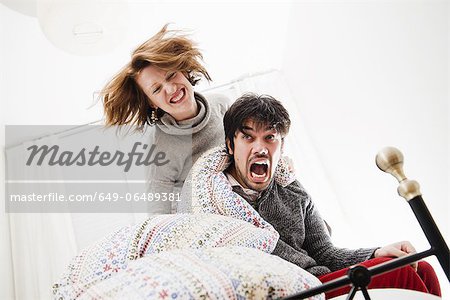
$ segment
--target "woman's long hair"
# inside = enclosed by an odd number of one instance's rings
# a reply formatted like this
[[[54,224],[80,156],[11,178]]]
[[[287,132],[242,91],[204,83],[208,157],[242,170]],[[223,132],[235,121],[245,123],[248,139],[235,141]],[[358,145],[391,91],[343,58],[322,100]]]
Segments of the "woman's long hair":
[[[203,58],[201,53],[192,40],[189,39],[178,31],[171,30],[167,30],[168,24],[166,24],[158,33],[138,47],[132,54],[130,62],[107,83],[100,93],[104,108],[106,119],[106,125],[110,126],[115,125],[134,125],[142,129],[145,124],[152,124],[149,117],[153,109],[149,104],[149,100],[136,81],[136,77],[143,68],[152,65],[167,71],[171,70],[182,72],[193,86],[199,81],[202,75],[210,82],[211,78],[200,62]],[[160,109],[157,110],[158,117],[161,117],[165,112]]]

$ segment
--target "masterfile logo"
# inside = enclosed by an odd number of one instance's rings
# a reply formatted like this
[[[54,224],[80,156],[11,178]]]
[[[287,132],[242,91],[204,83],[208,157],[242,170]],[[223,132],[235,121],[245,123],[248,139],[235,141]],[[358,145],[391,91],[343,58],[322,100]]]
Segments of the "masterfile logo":
[[[180,201],[180,185],[173,189],[165,188],[176,185],[158,176],[172,171],[170,162],[178,160],[177,151],[164,151],[155,140],[155,127],[148,127],[144,132],[131,128],[107,127],[98,125],[74,126],[44,126],[6,125],[5,130],[6,154],[5,183],[6,212],[139,212],[165,210],[170,210],[171,202]],[[186,146],[192,143],[192,136],[178,136]],[[187,160],[182,162],[192,165],[192,155],[189,156],[190,146],[182,151],[188,151]]]
[[[133,163],[137,166],[143,165],[148,166],[152,164],[159,166],[163,166],[169,163],[165,153],[160,151],[155,153],[155,145],[150,146],[139,142],[135,142],[130,152],[126,153],[121,151],[116,151],[112,153],[108,151],[99,152],[100,146],[95,146],[93,150],[90,151],[83,147],[78,153],[71,151],[60,151],[60,147],[56,145],[50,147],[47,145],[40,145],[42,146],[33,145],[27,148],[30,153],[26,165],[29,166],[34,163],[39,166],[46,162],[49,166],[57,165],[64,166],[78,165],[76,166],[93,166],[95,165],[108,166],[115,163],[118,166],[124,166],[124,171],[128,172]],[[142,151],[137,150],[141,147]],[[36,157],[36,163],[34,161]]]

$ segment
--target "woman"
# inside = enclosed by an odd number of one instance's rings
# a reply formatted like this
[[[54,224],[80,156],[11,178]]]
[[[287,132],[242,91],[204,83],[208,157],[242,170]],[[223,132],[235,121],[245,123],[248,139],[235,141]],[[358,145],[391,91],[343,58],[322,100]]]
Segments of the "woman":
[[[152,142],[156,147],[158,152],[164,152],[168,163],[163,166],[150,165],[149,193],[159,200],[173,200],[171,201],[161,201],[162,206],[152,209],[151,213],[170,213],[173,209],[171,203],[179,199],[179,192],[192,165],[203,152],[224,142],[224,137],[222,127],[222,120],[229,103],[228,99],[218,95],[205,97],[193,90],[195,85],[203,75],[209,82],[211,77],[201,63],[202,55],[192,40],[176,31],[169,31],[166,24],[158,33],[140,46],[132,53],[131,60],[101,91],[107,125],[133,125],[141,129],[146,125],[155,126]]]

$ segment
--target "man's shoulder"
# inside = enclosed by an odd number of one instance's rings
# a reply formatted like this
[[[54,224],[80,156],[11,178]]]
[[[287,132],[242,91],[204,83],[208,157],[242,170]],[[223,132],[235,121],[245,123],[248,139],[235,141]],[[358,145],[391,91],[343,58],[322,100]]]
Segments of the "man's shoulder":
[[[282,194],[282,199],[286,200],[287,201],[292,201],[296,199],[298,200],[305,201],[309,201],[309,195],[303,186],[298,180],[294,180],[293,182],[288,185],[283,187],[282,185],[278,184],[277,183],[277,188],[278,194]]]

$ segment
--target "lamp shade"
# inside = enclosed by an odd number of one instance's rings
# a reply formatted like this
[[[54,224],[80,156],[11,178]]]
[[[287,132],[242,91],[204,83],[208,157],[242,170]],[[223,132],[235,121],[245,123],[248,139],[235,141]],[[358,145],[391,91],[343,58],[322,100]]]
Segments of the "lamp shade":
[[[121,0],[107,1],[101,0],[37,0],[37,16],[41,29],[48,40],[56,47],[75,55],[100,55],[109,52],[119,45],[121,41],[125,38],[127,31],[129,17],[127,1]]]

